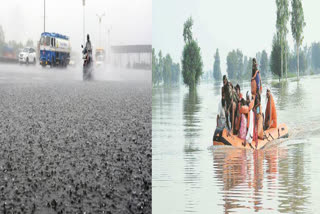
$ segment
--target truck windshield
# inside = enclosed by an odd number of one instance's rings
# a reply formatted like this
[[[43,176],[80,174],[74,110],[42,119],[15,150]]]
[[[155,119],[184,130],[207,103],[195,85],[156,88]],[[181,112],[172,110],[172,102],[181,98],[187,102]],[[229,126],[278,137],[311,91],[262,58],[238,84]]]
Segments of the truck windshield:
[[[40,45],[44,45],[44,43],[45,37],[43,35],[40,40]]]

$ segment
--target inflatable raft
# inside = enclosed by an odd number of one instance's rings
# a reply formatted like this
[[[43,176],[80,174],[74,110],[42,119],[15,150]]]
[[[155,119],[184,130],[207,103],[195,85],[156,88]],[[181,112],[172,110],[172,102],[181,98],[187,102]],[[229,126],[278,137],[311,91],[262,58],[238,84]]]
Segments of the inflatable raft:
[[[271,128],[265,131],[264,132],[264,139],[259,139],[258,142],[252,141],[251,146],[248,142],[245,146],[243,145],[244,141],[245,140],[240,139],[237,135],[233,135],[226,129],[221,129],[217,128],[213,137],[213,145],[227,145],[241,148],[245,148],[262,149],[269,143],[277,139],[283,138],[287,138],[289,136],[288,133],[288,129],[286,125],[285,124],[281,124],[276,128]]]

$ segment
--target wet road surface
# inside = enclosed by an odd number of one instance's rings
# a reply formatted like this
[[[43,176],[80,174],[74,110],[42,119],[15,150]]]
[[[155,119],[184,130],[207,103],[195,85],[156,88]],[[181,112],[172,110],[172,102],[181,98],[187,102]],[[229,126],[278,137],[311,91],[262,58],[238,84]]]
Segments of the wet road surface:
[[[130,72],[132,76],[145,77],[146,71],[121,70],[115,79],[109,78],[88,82],[81,81],[81,73],[76,68],[64,70],[42,69],[38,66],[0,65],[0,212],[29,213],[151,213],[151,80],[131,81],[126,81],[123,77]]]

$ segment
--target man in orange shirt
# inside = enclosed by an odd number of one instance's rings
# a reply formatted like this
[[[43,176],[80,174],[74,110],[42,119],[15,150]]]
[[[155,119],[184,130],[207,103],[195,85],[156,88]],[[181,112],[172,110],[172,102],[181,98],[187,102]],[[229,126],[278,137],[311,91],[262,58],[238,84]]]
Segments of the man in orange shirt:
[[[276,109],[273,97],[269,89],[267,89],[267,95],[268,101],[266,106],[265,117],[265,130],[269,129],[270,128],[276,128],[277,126],[277,116]]]

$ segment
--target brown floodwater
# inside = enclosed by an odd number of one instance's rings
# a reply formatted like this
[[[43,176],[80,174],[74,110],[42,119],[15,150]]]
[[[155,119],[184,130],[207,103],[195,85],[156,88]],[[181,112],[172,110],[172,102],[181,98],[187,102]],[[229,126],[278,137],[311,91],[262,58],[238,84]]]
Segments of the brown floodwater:
[[[289,129],[289,138],[272,143],[262,150],[249,150],[233,148],[228,146],[212,146],[212,138],[216,125],[216,118],[222,83],[203,82],[198,86],[196,91],[191,92],[184,86],[173,88],[154,88],[152,99],[152,207],[153,213],[251,213],[259,211],[261,213],[316,213],[320,208],[320,186],[319,182],[320,175],[320,75],[302,77],[299,82],[294,79],[281,83],[275,80],[263,81],[262,106],[265,111],[266,97],[265,92],[266,86],[270,87],[276,103],[278,119],[278,123],[286,123]],[[243,95],[249,89],[249,82],[240,83]]]

